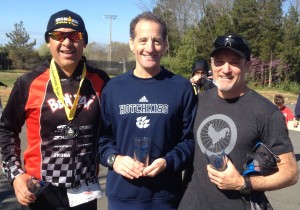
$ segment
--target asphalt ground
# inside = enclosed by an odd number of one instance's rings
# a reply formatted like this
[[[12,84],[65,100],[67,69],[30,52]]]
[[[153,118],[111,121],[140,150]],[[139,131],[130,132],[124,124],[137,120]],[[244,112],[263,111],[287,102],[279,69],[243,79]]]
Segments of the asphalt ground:
[[[299,197],[300,193],[300,180],[297,184],[290,187],[275,191],[266,192],[267,197],[275,210],[293,210],[300,209],[300,201]],[[0,172],[0,210],[19,210],[20,208],[15,196],[12,187],[8,183],[2,172]],[[107,210],[107,199],[105,195],[106,175],[107,169],[101,166],[100,169],[99,179],[103,192],[104,192],[102,197],[98,199],[98,210]],[[288,131],[293,144],[296,158],[299,169],[300,169],[300,129],[292,129]],[[26,146],[26,141],[21,141],[22,152]],[[26,139],[24,128],[21,134],[21,139]],[[286,105],[293,110],[294,110],[294,105]]]

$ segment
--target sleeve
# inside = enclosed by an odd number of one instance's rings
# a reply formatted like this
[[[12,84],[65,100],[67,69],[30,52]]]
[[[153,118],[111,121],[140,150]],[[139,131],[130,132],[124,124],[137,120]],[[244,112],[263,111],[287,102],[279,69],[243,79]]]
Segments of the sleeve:
[[[14,85],[13,89],[10,96],[1,118],[0,121],[0,142],[2,158],[2,169],[5,175],[9,180],[12,184],[13,179],[24,172],[21,165],[21,161],[20,156],[21,152],[19,135],[24,124],[26,115],[24,110],[26,97],[24,92],[27,88],[21,85],[21,79],[19,78]]]
[[[184,98],[183,102],[182,125],[182,136],[180,137],[180,141],[172,150],[167,153],[165,157],[167,164],[167,170],[176,171],[183,170],[187,168],[192,164],[194,155],[195,143],[193,133],[193,126],[196,113],[197,102],[197,98],[194,93],[191,85],[188,85],[189,89],[186,89]]]
[[[114,154],[120,154],[120,152],[117,146],[116,145],[116,141],[113,136],[112,123],[112,118],[110,114],[109,97],[109,93],[107,93],[107,85],[103,90],[101,97],[101,121],[100,132],[100,136],[98,144],[98,148],[99,160],[102,165],[108,167],[107,163],[107,159],[109,155]]]
[[[293,146],[289,137],[288,130],[286,124],[285,118],[279,110],[275,110],[270,116],[267,120],[267,121],[264,127],[264,131],[262,133],[262,140],[274,153],[278,155],[286,153],[293,151]]]

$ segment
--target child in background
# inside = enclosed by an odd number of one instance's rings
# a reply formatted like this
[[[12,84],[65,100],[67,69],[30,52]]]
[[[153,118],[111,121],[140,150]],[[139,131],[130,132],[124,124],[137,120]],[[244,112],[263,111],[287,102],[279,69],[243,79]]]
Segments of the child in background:
[[[286,120],[286,124],[288,124],[288,121],[290,121],[294,119],[294,115],[292,111],[287,107],[286,108],[284,98],[281,94],[277,94],[276,96],[275,94],[274,102],[276,105],[284,115]]]

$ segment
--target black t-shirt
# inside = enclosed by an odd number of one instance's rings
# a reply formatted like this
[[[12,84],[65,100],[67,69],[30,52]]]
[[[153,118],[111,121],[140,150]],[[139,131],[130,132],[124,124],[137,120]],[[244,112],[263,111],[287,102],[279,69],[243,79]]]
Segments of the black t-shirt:
[[[213,184],[209,180],[206,168],[208,163],[205,156],[205,151],[212,153],[220,153],[223,149],[241,174],[243,171],[243,166],[246,161],[247,152],[250,152],[258,141],[262,141],[277,155],[293,151],[293,147],[289,138],[285,123],[284,117],[277,107],[268,100],[251,89],[244,95],[238,98],[227,100],[221,99],[217,94],[217,87],[199,95],[198,109],[194,125],[194,135],[196,140],[194,161],[193,165],[194,169],[191,182],[190,182],[181,202],[179,209],[185,210],[206,209],[226,210],[239,209],[245,209],[245,205],[238,190],[220,190]]]

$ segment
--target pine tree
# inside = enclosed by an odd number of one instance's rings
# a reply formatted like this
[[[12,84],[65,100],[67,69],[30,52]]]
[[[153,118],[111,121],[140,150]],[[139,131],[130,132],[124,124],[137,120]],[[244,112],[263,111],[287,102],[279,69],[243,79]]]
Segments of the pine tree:
[[[283,76],[285,75],[285,79],[290,80],[295,80],[300,81],[300,62],[299,58],[300,52],[300,45],[299,47],[300,39],[300,24],[299,26],[300,20],[299,21],[300,15],[296,8],[293,6],[291,6],[288,11],[287,15],[284,17],[283,22],[283,38],[282,42],[280,42],[281,57],[286,67],[288,67],[288,70],[282,72]]]
[[[6,36],[11,40],[5,46],[9,54],[10,59],[13,61],[13,66],[16,68],[27,69],[28,60],[34,56],[35,54],[33,48],[36,44],[36,40],[30,43],[28,43],[30,39],[30,37],[23,26],[23,22],[21,21],[18,23],[14,24],[15,28],[15,30],[9,33],[6,33]]]

